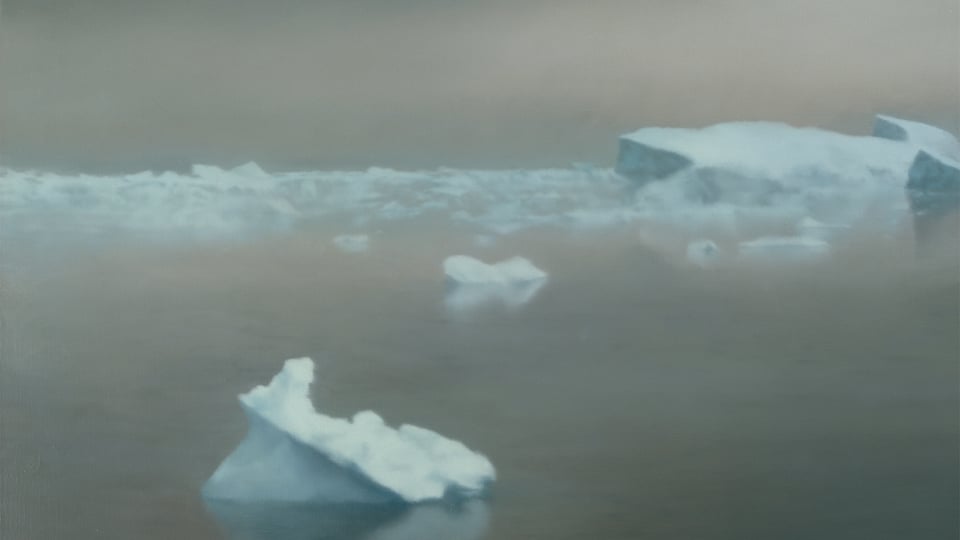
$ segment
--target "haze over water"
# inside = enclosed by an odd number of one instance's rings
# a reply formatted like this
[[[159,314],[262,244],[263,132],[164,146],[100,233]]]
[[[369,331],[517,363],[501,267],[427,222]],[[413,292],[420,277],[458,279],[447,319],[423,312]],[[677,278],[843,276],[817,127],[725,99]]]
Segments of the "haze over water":
[[[5,0],[0,15],[0,82],[0,156],[7,165],[88,172],[135,172],[145,169],[186,168],[194,162],[230,166],[254,160],[269,170],[454,167],[485,168],[564,166],[576,161],[612,164],[618,135],[645,126],[697,127],[723,121],[768,120],[867,134],[868,119],[878,112],[919,120],[960,134],[960,6],[953,0],[815,0],[806,2],[617,0],[390,1],[386,0],[167,0]]]
[[[960,265],[957,228],[947,219],[925,250],[917,250],[906,198],[870,207],[869,196],[827,190],[856,217],[839,229],[826,257],[741,256],[737,243],[764,235],[793,235],[823,192],[785,189],[790,207],[656,206],[611,169],[619,134],[650,125],[696,127],[729,120],[774,120],[864,135],[875,112],[907,117],[960,133],[960,6],[953,0],[843,2],[548,0],[465,2],[184,0],[5,0],[0,13],[0,505],[0,538],[344,540],[457,539],[935,539],[960,537]],[[239,507],[202,502],[199,488],[247,430],[236,395],[271,379],[285,359],[305,356],[318,362],[313,397],[319,411],[341,418],[371,408],[393,425],[410,423],[435,430],[489,456],[498,472],[490,497],[467,504],[396,508]],[[449,299],[441,262],[457,253],[491,262],[523,255],[551,275],[526,304],[494,301],[470,310]],[[716,240],[720,257],[703,268],[686,259],[689,240]],[[230,167],[254,161],[239,172],[200,167],[195,174],[94,177],[82,174],[186,170],[196,163]],[[335,237],[368,234],[369,249],[340,250]],[[406,175],[375,166],[428,170]]]
[[[125,243],[90,249],[67,265],[54,252],[6,243],[3,278],[3,493],[4,538],[214,538],[220,529],[199,499],[199,486],[243,435],[246,423],[234,396],[270,379],[285,358],[311,354],[319,363],[314,399],[321,411],[338,416],[373,408],[394,425],[405,422],[429,427],[487,453],[498,469],[498,480],[479,522],[462,525],[486,538],[745,538],[947,538],[957,531],[958,347],[957,271],[953,261],[915,262],[908,243],[865,237],[832,262],[791,267],[756,265],[704,271],[639,243],[636,231],[581,237],[547,231],[518,234],[479,252],[467,237],[428,222],[400,226],[375,238],[369,253],[341,253],[330,240],[340,225],[231,245],[162,248]],[[461,315],[444,310],[441,260],[455,252],[471,252],[491,261],[521,252],[552,273],[549,282],[527,307],[510,311],[494,306]],[[284,537],[266,513],[268,538],[368,538],[313,516]],[[344,522],[380,527],[385,539],[397,525],[391,515]]]

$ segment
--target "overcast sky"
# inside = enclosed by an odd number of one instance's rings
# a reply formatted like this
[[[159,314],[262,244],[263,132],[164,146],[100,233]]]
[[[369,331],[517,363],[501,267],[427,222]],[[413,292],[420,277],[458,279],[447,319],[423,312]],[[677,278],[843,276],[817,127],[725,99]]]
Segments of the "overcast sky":
[[[618,134],[647,125],[694,126],[739,119],[777,120],[859,133],[868,133],[873,113],[888,113],[933,123],[957,132],[960,125],[960,7],[958,0],[552,0],[341,0],[337,1],[277,0],[3,0],[0,28],[0,157],[11,165],[90,170],[128,170],[180,167],[195,161],[231,165],[253,159],[270,168],[354,168],[378,165],[402,168],[447,166],[490,167],[565,165],[576,160],[612,164]]]

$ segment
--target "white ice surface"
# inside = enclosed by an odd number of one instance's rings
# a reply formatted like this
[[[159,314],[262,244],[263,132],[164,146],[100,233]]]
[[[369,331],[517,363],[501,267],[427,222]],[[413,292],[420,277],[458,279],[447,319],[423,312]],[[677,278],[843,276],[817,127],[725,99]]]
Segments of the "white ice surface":
[[[545,284],[548,278],[548,274],[523,257],[515,257],[493,264],[489,264],[472,257],[461,255],[446,258],[443,265],[447,286],[444,302],[447,309],[454,312],[468,311],[492,303],[498,303],[509,308],[517,308],[529,302]]]
[[[877,131],[888,136],[853,136],[811,128],[799,128],[772,122],[739,122],[720,124],[700,129],[646,128],[622,136],[618,168],[641,188],[637,191],[638,207],[644,207],[648,216],[653,208],[660,208],[660,220],[690,224],[704,223],[734,231],[741,225],[762,220],[764,214],[795,223],[806,217],[827,223],[836,230],[865,221],[868,215],[873,223],[897,222],[906,211],[904,191],[911,166],[920,151],[954,153],[960,146],[952,135],[932,126],[878,116]]]
[[[523,257],[515,257],[493,264],[487,264],[475,258],[463,255],[457,255],[446,258],[443,264],[444,273],[447,279],[453,283],[465,285],[507,285],[538,281],[546,279],[548,274]]]
[[[884,115],[878,115],[875,119],[873,135],[877,137],[887,138],[893,140],[911,143],[937,156],[955,161],[960,161],[960,141],[950,133],[934,126]]]
[[[353,502],[374,503],[397,501],[412,503],[443,498],[447,495],[470,496],[481,494],[495,476],[494,468],[486,457],[470,450],[461,443],[420,427],[403,425],[396,429],[386,425],[376,413],[369,411],[359,412],[350,420],[330,417],[317,412],[309,398],[309,388],[313,380],[314,366],[310,358],[287,360],[283,368],[267,386],[258,386],[239,397],[250,423],[248,435],[238,448],[218,467],[202,489],[205,497],[218,500],[335,503]]]
[[[742,171],[744,175],[780,180],[789,183],[798,183],[824,176],[828,179],[837,179],[866,181],[882,175],[876,173],[903,173],[916,153],[915,146],[871,136],[852,136],[814,128],[798,128],[785,124],[769,122],[730,122],[697,129],[646,127],[621,138],[688,157],[697,168],[712,167]]]

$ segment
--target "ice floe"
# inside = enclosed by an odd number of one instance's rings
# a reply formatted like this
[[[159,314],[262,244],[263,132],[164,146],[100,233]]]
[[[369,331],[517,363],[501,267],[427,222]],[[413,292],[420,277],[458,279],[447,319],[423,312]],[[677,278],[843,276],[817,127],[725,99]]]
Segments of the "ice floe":
[[[444,300],[447,308],[454,311],[470,310],[489,303],[499,303],[509,308],[517,308],[529,302],[545,284],[548,278],[548,274],[523,257],[515,257],[493,264],[488,264],[469,256],[457,255],[446,258],[443,264],[443,268],[447,284],[447,289]]]
[[[239,397],[249,423],[249,430],[245,439],[219,466],[203,487],[203,496],[210,500],[294,502],[321,504],[359,503],[416,503],[450,497],[470,497],[482,494],[495,477],[494,467],[486,457],[470,450],[463,444],[426,429],[406,424],[395,429],[389,426],[373,411],[358,412],[351,420],[329,417],[316,411],[309,397],[309,387],[313,381],[314,365],[310,358],[289,359],[268,386],[258,386]]]

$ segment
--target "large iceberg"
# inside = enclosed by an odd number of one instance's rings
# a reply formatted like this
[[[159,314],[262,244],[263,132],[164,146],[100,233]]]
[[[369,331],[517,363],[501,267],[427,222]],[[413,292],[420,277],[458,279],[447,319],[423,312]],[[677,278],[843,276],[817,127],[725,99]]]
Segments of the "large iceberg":
[[[945,209],[956,209],[958,200],[960,196],[960,162],[921,151],[914,160],[910,168],[907,189],[910,194],[914,211],[920,213]]]
[[[925,124],[884,115],[878,115],[875,119],[873,136],[896,141],[907,142],[927,151],[955,161],[960,160],[960,141],[950,133],[936,127]]]
[[[949,216],[955,216],[960,210],[960,141],[950,133],[933,126],[886,116],[877,116],[874,128],[874,136],[911,143],[920,147],[908,170],[906,188],[914,220],[914,229],[918,243],[922,247],[934,240],[942,222]],[[956,230],[957,224],[945,227]]]
[[[956,234],[960,227],[960,162],[921,150],[915,159],[909,171],[907,191],[914,220],[914,231],[918,248],[923,251],[929,250],[945,239],[948,245],[956,248]],[[949,236],[943,238],[944,233]]]
[[[853,136],[812,128],[798,128],[784,124],[767,122],[734,122],[699,129],[663,128],[645,128],[622,136],[616,169],[621,174],[641,184],[669,178],[682,173],[689,198],[703,202],[730,200],[745,202],[761,202],[783,192],[811,185],[847,185],[851,187],[876,182],[902,186],[901,180],[917,150],[915,146],[877,137]]]
[[[954,209],[957,163],[960,158],[960,143],[953,135],[936,127],[886,116],[877,116],[872,136],[854,136],[812,128],[800,128],[772,122],[732,122],[697,129],[647,128],[621,136],[616,171],[637,185],[638,206],[661,207],[663,216],[676,215],[679,223],[694,223],[702,217],[721,218],[726,214],[733,229],[740,223],[779,220],[780,224],[805,218],[829,223],[835,233],[857,222],[897,226],[907,211],[906,187],[914,213],[935,206]]]
[[[451,497],[464,498],[482,494],[495,477],[494,467],[486,457],[470,450],[463,444],[426,429],[404,424],[397,429],[387,426],[377,414],[371,411],[358,412],[351,420],[330,417],[317,412],[309,398],[309,388],[313,380],[314,365],[310,358],[289,359],[268,386],[258,386],[238,398],[250,424],[245,439],[219,466],[201,490],[206,499],[251,502],[288,502],[323,504],[366,503],[414,503]]]

